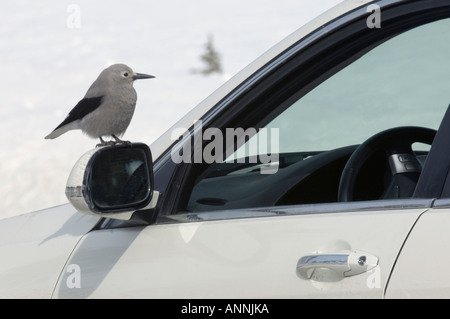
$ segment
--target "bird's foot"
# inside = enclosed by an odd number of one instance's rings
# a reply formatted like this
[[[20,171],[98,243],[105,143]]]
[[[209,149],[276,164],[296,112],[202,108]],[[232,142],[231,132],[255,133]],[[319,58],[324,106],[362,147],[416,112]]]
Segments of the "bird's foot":
[[[109,146],[112,146],[117,144],[117,142],[113,141],[103,141],[100,143],[96,144],[97,149],[99,147]]]
[[[100,143],[96,145],[96,147],[113,146],[119,144],[126,144],[130,145],[133,144],[129,141],[124,141],[118,138],[114,135],[111,136],[116,140],[112,141],[106,141],[101,137],[99,137],[100,141]]]
[[[96,145],[97,149],[98,147],[111,146],[116,144],[116,141],[106,141],[102,139],[104,138],[100,137],[99,136],[100,142],[100,143]]]
[[[113,143],[118,144],[124,144],[124,143],[129,145],[133,144],[129,141],[125,141],[118,138],[117,136],[113,135],[112,136],[115,140],[115,142]]]

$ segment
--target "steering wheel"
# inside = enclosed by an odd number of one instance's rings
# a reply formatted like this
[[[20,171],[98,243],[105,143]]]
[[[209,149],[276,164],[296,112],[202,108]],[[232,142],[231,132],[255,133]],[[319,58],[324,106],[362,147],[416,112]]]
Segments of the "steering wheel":
[[[361,144],[352,154],[344,167],[339,184],[338,195],[338,201],[343,202],[351,201],[355,199],[355,186],[359,175],[364,164],[377,153],[384,152],[390,171],[385,182],[384,192],[381,197],[385,199],[390,198],[406,198],[411,196],[413,192],[421,171],[421,166],[412,150],[412,144],[418,142],[431,145],[433,141],[436,131],[432,129],[420,127],[409,126],[407,127],[397,127],[383,131],[371,137]]]

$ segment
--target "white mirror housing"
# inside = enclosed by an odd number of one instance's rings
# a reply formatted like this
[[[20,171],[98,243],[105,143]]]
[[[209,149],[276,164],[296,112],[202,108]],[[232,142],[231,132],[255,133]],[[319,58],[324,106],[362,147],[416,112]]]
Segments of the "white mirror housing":
[[[77,161],[72,170],[67,181],[65,193],[69,201],[78,211],[99,216],[123,220],[130,220],[134,212],[138,210],[155,208],[158,196],[153,191],[153,172],[151,152],[148,146],[142,143],[125,143],[101,147],[90,150]]]

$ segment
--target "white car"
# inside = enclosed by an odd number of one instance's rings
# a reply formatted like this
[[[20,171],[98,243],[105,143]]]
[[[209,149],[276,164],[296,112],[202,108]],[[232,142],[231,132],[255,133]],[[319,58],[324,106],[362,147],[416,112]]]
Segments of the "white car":
[[[149,147],[141,143],[128,143],[96,148],[82,156],[68,175],[66,192],[70,204],[2,220],[0,224],[0,298],[382,298],[450,297],[450,276],[446,251],[450,244],[450,121],[450,1],[446,0],[354,0],[343,2],[286,38],[212,94]],[[200,310],[187,302],[184,312]]]

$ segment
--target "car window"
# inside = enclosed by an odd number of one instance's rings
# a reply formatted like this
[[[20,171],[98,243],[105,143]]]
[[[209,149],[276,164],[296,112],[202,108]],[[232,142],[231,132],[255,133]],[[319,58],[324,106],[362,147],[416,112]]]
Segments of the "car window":
[[[279,152],[286,152],[313,150],[325,150],[353,144],[358,144],[378,132],[392,127],[410,125],[424,126],[437,129],[450,100],[450,78],[449,73],[450,33],[442,30],[449,30],[450,20],[447,19],[416,28],[385,42],[327,80],[303,97],[270,123],[268,127],[280,129]]]
[[[444,31],[450,29],[450,19],[445,19],[417,27],[387,41],[368,52],[297,100],[272,120],[232,154],[226,156],[226,162],[211,164],[206,173],[198,178],[193,188],[186,210],[198,211],[292,204],[331,202],[338,200],[336,193],[343,167],[356,146],[375,134],[387,129],[403,126],[418,126],[437,129],[450,101],[450,33]],[[429,145],[416,144],[415,148],[419,160],[423,165]],[[243,131],[250,137],[252,132]],[[375,176],[367,175],[369,180]]]

